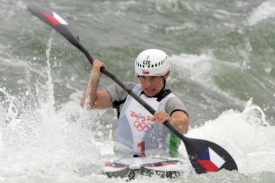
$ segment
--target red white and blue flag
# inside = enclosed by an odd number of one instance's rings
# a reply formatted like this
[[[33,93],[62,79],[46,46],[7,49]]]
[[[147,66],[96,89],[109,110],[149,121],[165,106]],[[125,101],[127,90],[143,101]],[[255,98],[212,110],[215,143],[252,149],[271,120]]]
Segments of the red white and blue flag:
[[[199,156],[198,161],[198,163],[202,165],[208,172],[217,172],[220,168],[225,162],[225,160],[221,158],[218,154],[209,147]]]
[[[42,13],[44,17],[46,17],[52,24],[57,25],[68,25],[68,23],[61,17],[56,13],[52,11],[43,11],[40,13]]]
[[[142,74],[149,74],[151,73],[147,70],[142,69]]]

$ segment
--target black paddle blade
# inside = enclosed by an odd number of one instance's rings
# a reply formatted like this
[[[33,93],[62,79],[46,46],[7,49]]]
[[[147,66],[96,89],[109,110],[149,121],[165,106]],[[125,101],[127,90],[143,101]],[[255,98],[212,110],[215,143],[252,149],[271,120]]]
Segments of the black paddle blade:
[[[216,172],[222,169],[230,170],[230,171],[234,170],[238,170],[237,166],[234,160],[228,152],[224,149],[218,145],[212,142],[206,140],[189,138],[185,136],[183,140],[190,160],[190,161],[196,173],[199,174],[209,172]]]
[[[55,29],[58,32],[62,35],[70,42],[77,47],[81,47],[78,35],[77,35],[75,30],[66,20],[50,9],[37,5],[32,4],[27,6],[28,9],[31,13],[39,18]]]

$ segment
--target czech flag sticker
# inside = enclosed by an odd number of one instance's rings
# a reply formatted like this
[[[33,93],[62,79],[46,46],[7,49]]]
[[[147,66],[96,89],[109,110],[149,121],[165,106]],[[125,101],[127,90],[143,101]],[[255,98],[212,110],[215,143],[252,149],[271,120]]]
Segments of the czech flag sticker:
[[[53,25],[68,25],[68,23],[61,17],[56,13],[54,12],[50,12],[42,11],[41,14],[42,12],[43,16],[47,18]]]
[[[225,160],[221,158],[218,154],[209,147],[199,156],[198,160],[198,163],[202,165],[208,172],[217,172],[220,168],[225,162]]]
[[[142,74],[149,74],[151,73],[147,70],[142,69]]]

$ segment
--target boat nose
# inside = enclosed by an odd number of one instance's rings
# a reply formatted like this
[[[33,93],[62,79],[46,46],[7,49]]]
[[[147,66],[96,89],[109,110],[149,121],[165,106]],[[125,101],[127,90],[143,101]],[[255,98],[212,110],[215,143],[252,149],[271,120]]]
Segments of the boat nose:
[[[129,169],[134,170],[140,169],[141,167],[141,165],[139,164],[131,164],[129,167]]]

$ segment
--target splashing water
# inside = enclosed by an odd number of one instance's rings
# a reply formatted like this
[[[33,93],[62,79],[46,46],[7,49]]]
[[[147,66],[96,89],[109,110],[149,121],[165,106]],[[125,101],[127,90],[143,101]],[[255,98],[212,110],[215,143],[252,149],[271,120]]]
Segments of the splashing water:
[[[173,91],[178,92],[187,105],[191,117],[199,118],[190,122],[192,127],[186,136],[213,141],[226,149],[234,158],[239,168],[239,172],[231,172],[223,171],[201,175],[187,174],[177,179],[171,180],[155,178],[141,177],[133,182],[225,182],[274,182],[275,178],[274,115],[274,47],[273,43],[274,27],[272,23],[274,16],[274,1],[225,1],[221,2],[195,1],[138,1],[133,2],[111,1],[84,1],[75,4],[72,9],[72,1],[56,2],[44,1],[68,17],[76,25],[89,49],[98,57],[107,63],[109,67],[119,78],[132,77],[132,61],[141,48],[161,46],[172,56],[172,65],[176,77],[172,77]],[[0,96],[2,100],[0,104],[0,182],[43,182],[47,183],[62,182],[125,182],[120,179],[108,179],[100,173],[103,163],[114,158],[113,148],[114,144],[113,135],[116,125],[112,123],[115,119],[105,111],[86,111],[79,107],[79,100],[81,93],[78,89],[83,87],[90,71],[86,62],[75,62],[83,57],[70,51],[51,34],[45,49],[44,35],[48,35],[48,29],[37,23],[37,19],[29,17],[25,11],[27,2],[1,0],[0,12],[1,16],[0,46],[1,70],[4,74],[0,84]],[[57,79],[65,86],[63,91],[69,90],[69,97],[59,96],[66,101],[57,107],[58,100],[55,96],[61,87],[56,83]],[[184,145],[180,145],[180,153],[187,159]],[[63,74],[64,78],[55,78],[53,70]],[[103,77],[101,84],[105,87],[111,82]],[[52,55],[57,58],[59,64],[52,64]],[[41,49],[43,56],[46,49],[46,59],[39,58]],[[29,89],[26,93],[19,88],[25,84],[24,88]],[[21,78],[21,70],[26,74]],[[34,63],[27,60],[32,57]],[[58,42],[54,47],[51,42]],[[268,124],[266,118],[271,118]],[[63,63],[61,57],[66,58]],[[65,80],[67,76],[72,79]],[[29,88],[35,88],[34,92]],[[255,100],[249,100],[253,96]]]

